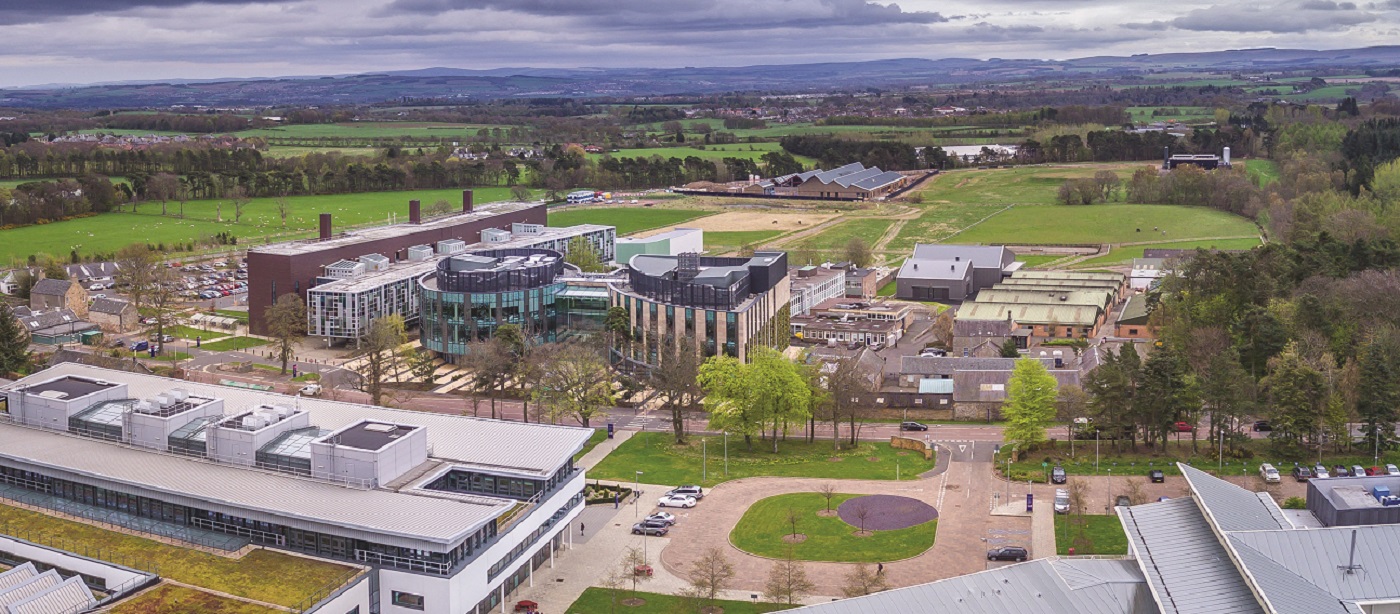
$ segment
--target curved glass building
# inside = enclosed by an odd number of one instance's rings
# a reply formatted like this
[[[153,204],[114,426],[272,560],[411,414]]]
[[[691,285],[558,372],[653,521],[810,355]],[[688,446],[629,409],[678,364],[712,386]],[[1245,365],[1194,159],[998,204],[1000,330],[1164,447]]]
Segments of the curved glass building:
[[[516,324],[526,335],[542,341],[554,341],[558,331],[559,320],[556,308],[556,297],[567,285],[561,280],[565,267],[563,255],[555,250],[520,248],[482,251],[456,255],[438,262],[436,271],[421,280],[420,325],[422,346],[450,360],[466,353],[469,342],[490,338],[501,324]]]

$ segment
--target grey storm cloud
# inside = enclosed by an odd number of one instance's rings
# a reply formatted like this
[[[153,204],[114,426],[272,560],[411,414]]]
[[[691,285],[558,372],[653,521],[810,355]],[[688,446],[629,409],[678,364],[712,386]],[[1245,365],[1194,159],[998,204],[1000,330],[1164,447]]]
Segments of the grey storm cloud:
[[[1377,21],[1379,16],[1359,9],[1353,2],[1333,2],[1329,0],[1304,0],[1303,2],[1269,6],[1229,4],[1193,10],[1175,19],[1123,24],[1125,28],[1154,31],[1170,29],[1205,32],[1299,34],[1308,32],[1335,30]]]
[[[544,17],[574,17],[605,27],[655,27],[661,24],[698,29],[729,28],[741,24],[751,29],[765,29],[839,23],[846,26],[943,23],[950,19],[937,12],[904,10],[896,3],[882,3],[863,0],[783,0],[776,2],[755,2],[751,0],[669,0],[660,4],[655,0],[394,0],[379,13],[389,16],[406,12],[433,15],[464,10],[493,10]]]
[[[155,8],[157,9],[182,7],[197,4],[222,5],[239,5],[269,3],[277,0],[2,0],[0,4],[0,25],[9,25],[47,21],[66,17],[114,13],[135,9]]]

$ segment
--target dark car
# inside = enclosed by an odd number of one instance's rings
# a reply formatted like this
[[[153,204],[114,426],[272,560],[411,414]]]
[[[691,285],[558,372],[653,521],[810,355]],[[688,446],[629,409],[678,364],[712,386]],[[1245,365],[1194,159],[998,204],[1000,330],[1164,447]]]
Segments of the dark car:
[[[1056,484],[1064,484],[1067,480],[1067,473],[1062,467],[1057,465],[1051,470],[1051,481]]]
[[[1028,559],[1028,552],[1026,548],[1017,546],[1004,546],[989,550],[987,553],[987,559],[991,561],[1024,561]]]
[[[663,522],[652,521],[648,520],[643,522],[635,523],[632,527],[631,533],[638,536],[643,534],[657,536],[665,536],[669,531],[669,526]]]
[[[1292,471],[1292,475],[1296,481],[1305,482],[1309,480],[1312,476],[1311,470],[1305,466],[1295,466]]]
[[[1268,421],[1261,420],[1254,422],[1252,427],[1253,431],[1260,432],[1268,432],[1273,430],[1272,427]]]
[[[1154,469],[1149,471],[1149,478],[1152,483],[1164,483],[1165,479],[1164,471],[1158,469]]]
[[[900,431],[928,431],[928,426],[921,423],[909,421],[911,422],[902,422],[900,425]]]
[[[130,350],[134,352],[141,351],[147,351],[150,346],[149,342],[145,341],[141,341],[130,344]]]
[[[1346,466],[1338,464],[1333,466],[1331,475],[1334,477],[1348,477],[1350,474]]]

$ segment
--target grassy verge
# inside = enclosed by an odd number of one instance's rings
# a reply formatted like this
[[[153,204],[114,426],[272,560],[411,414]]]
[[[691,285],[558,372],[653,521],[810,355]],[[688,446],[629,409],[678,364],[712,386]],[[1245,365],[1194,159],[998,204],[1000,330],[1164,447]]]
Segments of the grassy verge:
[[[680,209],[667,209],[636,207],[595,207],[585,206],[558,211],[551,211],[548,215],[548,225],[555,227],[589,224],[611,225],[616,227],[618,236],[679,224],[697,218],[712,214],[712,211]]]
[[[607,438],[607,433],[606,429],[595,429],[593,433],[585,444],[582,450],[573,457],[576,463],[599,444]]]
[[[784,231],[766,230],[758,230],[754,231],[720,231],[704,233],[704,242],[707,249],[724,248],[734,248],[751,245],[757,248],[763,247],[763,243],[781,234]]]
[[[1198,249],[1245,250],[1260,246],[1260,241],[1256,238],[1244,238],[1240,239],[1207,239],[1192,241],[1175,242],[1145,245],[1115,247],[1107,254],[1076,263],[1074,267],[1086,267],[1115,264],[1128,263],[1133,259],[1143,257],[1145,249],[1186,249],[1191,250]]]
[[[227,337],[230,333],[203,329],[181,325],[166,326],[164,332],[173,336],[190,340],[194,340],[199,337],[206,341]]]
[[[895,480],[911,480],[934,467],[934,462],[910,451],[891,448],[888,443],[865,442],[834,452],[830,440],[810,444],[800,441],[780,441],[778,454],[771,453],[771,443],[755,439],[752,451],[747,450],[742,437],[730,436],[728,448],[728,474],[725,473],[724,440],[723,436],[689,437],[686,445],[676,446],[670,433],[637,433],[589,471],[589,478],[633,482],[637,470],[644,470],[643,481],[654,484],[695,484],[712,485],[732,479],[765,476]]]
[[[327,562],[318,561],[265,549],[255,550],[241,559],[235,560],[103,529],[34,512],[0,504],[0,533],[59,548],[83,546],[91,552],[122,561],[148,561],[151,569],[170,579],[260,601],[288,606],[296,605],[309,595],[350,572],[352,568]]]
[[[613,591],[603,588],[592,587],[585,590],[583,594],[565,610],[565,614],[595,614],[615,612],[625,612],[629,614],[670,614],[676,612],[700,611],[698,607],[691,607],[692,600],[672,595],[624,590]],[[741,601],[717,600],[712,604],[721,608],[724,614],[756,614],[791,609],[796,606],[789,606],[766,603],[753,603]],[[644,604],[635,607],[623,605],[621,601],[634,597],[644,600]]]
[[[209,343],[203,343],[201,349],[214,352],[227,351],[233,351],[266,345],[269,341],[261,339],[240,336],[223,339]]]
[[[858,529],[837,516],[821,517],[817,513],[826,509],[826,500],[820,493],[792,493],[762,499],[749,508],[731,533],[731,542],[740,549],[753,554],[773,558],[785,557],[790,548],[794,557],[801,560],[843,562],[876,562],[909,558],[922,553],[934,544],[937,520],[900,530],[878,531],[867,537],[855,536]],[[798,514],[797,533],[807,536],[801,543],[789,545],[783,537],[793,532],[788,519],[789,509]],[[832,498],[831,509],[835,510],[843,502],[862,495],[838,494]]]
[[[1026,262],[1025,268],[1034,268],[1042,266],[1051,262],[1065,258],[1066,254],[1033,254],[1031,255],[1017,255],[1016,260]]]
[[[184,587],[166,584],[124,601],[111,610],[111,614],[183,614],[197,612],[203,614],[277,614],[278,610],[223,597]]]
[[[321,377],[321,374],[312,372],[314,373],[304,373],[292,379],[292,381],[303,382],[312,382],[319,381]]]
[[[238,320],[243,323],[247,323],[249,319],[249,311],[229,310],[215,310],[213,314],[223,317],[233,318]]]
[[[1119,519],[1116,515],[1067,515],[1055,514],[1055,523],[1057,555],[1068,555],[1071,547],[1075,549],[1075,555],[1119,555],[1126,554],[1128,549],[1128,541]]]
[[[1160,469],[1167,475],[1180,475],[1175,463],[1182,462],[1207,472],[1224,476],[1257,475],[1261,463],[1272,463],[1279,471],[1286,474],[1298,463],[1310,467],[1318,461],[1317,450],[1282,450],[1266,439],[1251,439],[1242,446],[1247,459],[1233,458],[1227,449],[1222,462],[1212,441],[1200,439],[1197,449],[1193,452],[1189,433],[1183,433],[1180,442],[1172,434],[1164,450],[1146,451],[1145,446],[1135,451],[1115,451],[1110,440],[1101,441],[1096,469],[1095,440],[1076,440],[1072,457],[1068,441],[1057,442],[1055,449],[1039,450],[1010,465],[1011,477],[1016,480],[1044,482],[1046,478],[1042,463],[1048,463],[1050,468],[1058,464],[1070,475],[1105,475],[1145,477],[1151,469]],[[1337,464],[1369,467],[1373,465],[1373,455],[1361,444],[1355,451],[1337,453],[1329,450],[1322,455],[1322,462],[1329,468]],[[1400,464],[1400,451],[1382,452],[1379,462],[1381,466],[1388,463]],[[1006,457],[1003,453],[997,458],[999,470]]]

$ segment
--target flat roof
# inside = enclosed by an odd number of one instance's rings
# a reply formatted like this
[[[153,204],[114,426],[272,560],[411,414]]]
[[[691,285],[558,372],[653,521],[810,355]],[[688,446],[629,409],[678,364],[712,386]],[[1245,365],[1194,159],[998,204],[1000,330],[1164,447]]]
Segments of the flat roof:
[[[310,239],[292,241],[250,248],[249,253],[295,255],[340,248],[367,242],[399,237],[422,231],[437,229],[490,218],[505,214],[546,206],[538,203],[506,202],[476,205],[472,213],[461,213],[427,220],[419,224],[403,223],[350,230],[326,240]],[[403,210],[406,218],[407,212],[406,206]]]
[[[26,390],[30,394],[60,398],[65,400],[76,399],[116,386],[116,384],[97,378],[86,378],[70,376],[63,376],[29,386]],[[41,371],[38,375],[44,375],[47,371]],[[25,378],[19,381],[27,380],[31,378]]]
[[[1372,488],[1379,486],[1388,488],[1392,495],[1400,495],[1400,477],[1384,475],[1380,476],[1370,476],[1316,479],[1309,481],[1310,488],[1314,488],[1338,510],[1378,508],[1385,507],[1372,495]]]
[[[381,449],[417,429],[416,426],[366,421],[353,425],[334,434],[333,439],[336,444],[364,450],[374,451]]]

